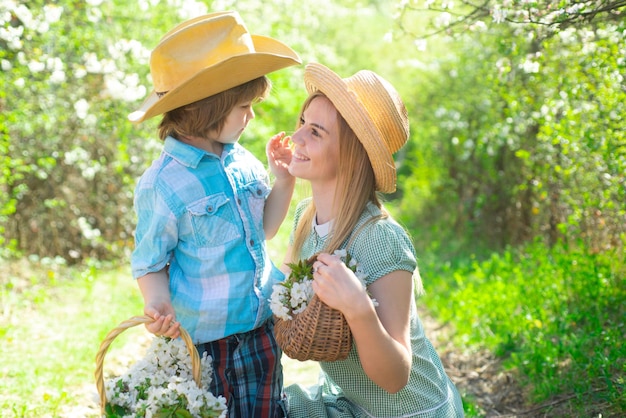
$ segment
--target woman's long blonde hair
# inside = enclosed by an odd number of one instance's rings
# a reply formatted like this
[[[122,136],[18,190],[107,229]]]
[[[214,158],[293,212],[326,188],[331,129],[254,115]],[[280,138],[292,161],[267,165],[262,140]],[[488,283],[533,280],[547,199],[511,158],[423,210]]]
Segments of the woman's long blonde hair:
[[[340,113],[336,111],[338,123],[339,145],[339,165],[337,183],[333,204],[334,222],[327,242],[323,251],[331,253],[345,245],[355,228],[360,216],[368,202],[372,202],[382,210],[382,205],[377,193],[374,173],[368,156],[362,144]],[[302,258],[300,254],[304,243],[311,230],[311,225],[316,213],[316,207],[312,200],[302,214],[295,229],[292,253],[293,262]],[[298,121],[302,120],[303,113],[308,107],[313,99],[326,96],[318,91],[309,96],[304,103]],[[299,121],[296,128],[300,128]]]

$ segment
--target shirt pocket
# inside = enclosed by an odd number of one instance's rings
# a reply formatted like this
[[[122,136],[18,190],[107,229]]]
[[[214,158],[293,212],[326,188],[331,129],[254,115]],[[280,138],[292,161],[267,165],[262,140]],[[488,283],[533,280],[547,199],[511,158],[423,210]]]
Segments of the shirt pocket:
[[[264,181],[254,181],[244,185],[244,197],[247,201],[254,224],[258,230],[263,230],[263,217],[266,199],[271,190]]]
[[[199,247],[211,247],[221,245],[241,237],[239,230],[239,225],[238,218],[233,210],[230,200],[224,193],[219,193],[202,198],[187,206],[187,211],[190,221],[191,230],[194,242]]]

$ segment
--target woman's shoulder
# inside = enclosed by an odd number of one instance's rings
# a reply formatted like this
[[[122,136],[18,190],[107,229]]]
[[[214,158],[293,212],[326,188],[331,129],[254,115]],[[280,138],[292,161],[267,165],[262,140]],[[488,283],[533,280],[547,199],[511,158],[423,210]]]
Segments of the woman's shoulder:
[[[391,217],[384,217],[375,220],[370,223],[364,223],[360,231],[357,229],[358,236],[354,237],[354,245],[362,247],[370,251],[375,251],[379,250],[387,252],[394,251],[404,251],[415,252],[412,241],[407,231]]]
[[[368,207],[369,214],[361,219],[360,224],[355,231],[353,242],[349,246],[348,251],[358,263],[362,265],[369,276],[367,282],[369,283],[395,270],[406,270],[412,272],[417,266],[415,250],[411,238],[405,229],[389,215],[385,216],[379,209],[371,211]]]
[[[356,228],[357,232],[360,228],[367,231],[367,235],[380,235],[405,241],[411,242],[409,234],[406,228],[396,221],[396,219],[383,208],[382,209],[371,203],[369,203],[363,212],[357,224]]]

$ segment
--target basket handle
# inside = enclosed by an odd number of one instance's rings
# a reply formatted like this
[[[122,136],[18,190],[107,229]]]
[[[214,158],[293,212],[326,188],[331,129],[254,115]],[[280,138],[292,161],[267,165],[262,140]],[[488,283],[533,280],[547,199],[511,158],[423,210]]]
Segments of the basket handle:
[[[135,316],[122,322],[116,327],[110,331],[102,342],[96,356],[96,362],[95,377],[97,389],[99,394],[101,410],[101,414],[104,414],[106,403],[106,393],[103,375],[103,363],[106,352],[114,339],[120,334],[127,329],[142,324],[148,324],[154,322],[153,318],[145,316]],[[201,366],[199,354],[188,332],[181,326],[180,329],[180,335],[187,347],[191,358],[193,379],[198,387],[201,388]]]

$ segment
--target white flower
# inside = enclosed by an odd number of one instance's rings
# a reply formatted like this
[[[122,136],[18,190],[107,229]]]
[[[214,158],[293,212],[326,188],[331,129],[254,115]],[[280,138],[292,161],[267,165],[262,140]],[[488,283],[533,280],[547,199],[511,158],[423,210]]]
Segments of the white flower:
[[[90,106],[90,104],[83,98],[78,100],[78,101],[74,103],[74,109],[78,118],[80,119],[84,119],[87,117]],[[66,161],[68,157],[68,153],[66,153]]]
[[[312,280],[305,279],[301,282],[295,282],[290,292],[291,296],[290,300],[292,309],[298,309],[302,303],[306,306],[306,305],[313,295],[312,286],[311,288]]]
[[[276,317],[286,321],[293,319],[293,315],[296,315],[304,311],[307,307],[314,294],[312,287],[312,261],[308,260],[303,260],[298,263],[291,264],[291,273],[287,279],[282,283],[273,286],[272,296],[269,300],[271,310]],[[364,288],[366,288],[365,278],[368,276],[357,262],[351,256],[345,249],[335,250],[334,255],[340,257],[343,262],[354,272]],[[378,306],[378,304],[373,298],[374,306]]]
[[[284,320],[289,320],[293,318],[290,315],[290,309],[282,302],[286,297],[288,290],[286,287],[281,284],[273,285],[273,290],[270,301],[270,307],[273,313],[278,317]]]
[[[133,365],[123,376],[111,379],[105,383],[105,387],[109,408],[121,408],[123,411],[115,410],[119,416],[141,416],[150,417],[162,414],[165,411],[179,410],[189,412],[193,417],[204,418],[210,416],[225,417],[227,413],[225,399],[221,396],[216,397],[206,390],[212,379],[212,372],[211,359],[205,354],[201,360],[201,375],[202,389],[197,386],[192,376],[191,359],[185,344],[181,339],[173,340],[160,337],[154,339],[144,358]]]
[[[343,249],[337,249],[339,250],[335,250],[335,251],[333,254],[341,258],[344,258],[348,256],[347,250]]]

